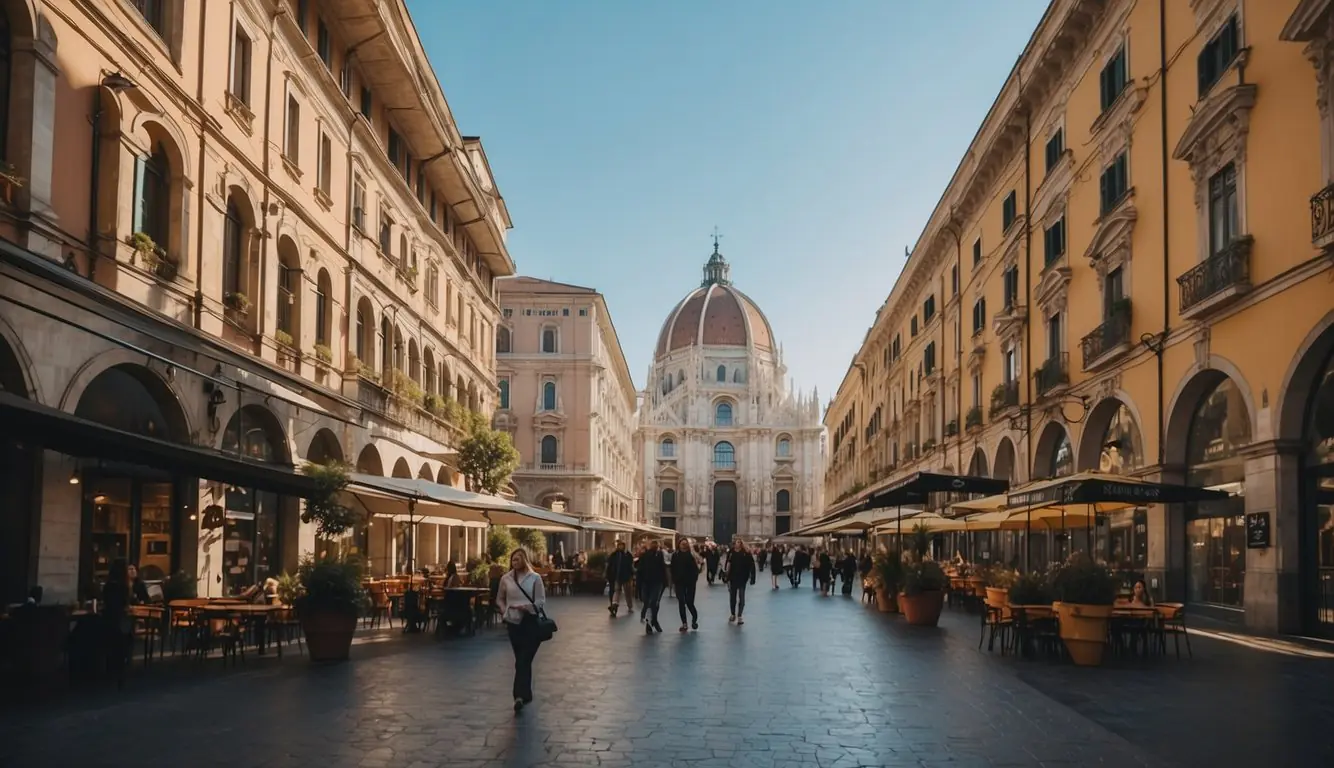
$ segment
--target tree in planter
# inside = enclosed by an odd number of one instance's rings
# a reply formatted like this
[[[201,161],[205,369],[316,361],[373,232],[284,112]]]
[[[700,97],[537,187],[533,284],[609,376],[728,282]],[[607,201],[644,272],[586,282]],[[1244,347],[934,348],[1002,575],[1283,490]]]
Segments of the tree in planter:
[[[510,555],[518,544],[508,528],[503,526],[492,526],[488,534],[487,543],[487,553],[490,561],[500,563],[507,563]]]
[[[297,574],[299,594],[294,600],[313,661],[347,660],[357,619],[367,605],[367,596],[361,585],[365,562],[360,557],[338,554],[315,557],[307,553],[302,559]],[[307,499],[301,518],[303,522],[314,525],[317,538],[336,539],[343,536],[361,520],[360,514],[340,502],[340,495],[350,482],[349,468],[344,465],[306,463],[301,471],[315,482],[315,491]]]
[[[936,626],[943,606],[944,590],[949,580],[940,565],[930,560],[918,559],[904,567],[899,603],[900,608],[909,624],[917,626]]]
[[[875,597],[878,609],[883,612],[889,612],[895,609],[897,596],[903,573],[902,561],[898,553],[882,553],[876,556],[871,574],[875,589]]]
[[[513,472],[519,465],[519,455],[508,433],[492,429],[483,417],[473,414],[468,418],[467,437],[458,445],[459,469],[471,491],[496,495],[507,485]]]
[[[514,528],[511,532],[518,545],[523,547],[534,561],[539,561],[545,558],[547,551],[546,537],[542,532],[528,528]]]
[[[1108,637],[1108,626],[1119,584],[1109,570],[1082,552],[1075,552],[1063,563],[1056,566],[1050,574],[1050,585],[1058,619],[1060,636],[1075,665],[1096,666],[1101,664]]]
[[[917,560],[922,560],[926,555],[930,548],[931,536],[929,527],[924,523],[918,523],[913,527],[912,534],[912,540],[913,552]]]

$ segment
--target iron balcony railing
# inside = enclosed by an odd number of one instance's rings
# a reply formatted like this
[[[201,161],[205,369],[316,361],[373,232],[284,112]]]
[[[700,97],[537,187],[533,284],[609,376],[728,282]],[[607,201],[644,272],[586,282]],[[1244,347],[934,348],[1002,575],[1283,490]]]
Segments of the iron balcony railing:
[[[1312,241],[1317,242],[1334,233],[1334,184],[1331,184],[1310,198],[1312,234]]]
[[[991,395],[990,410],[991,415],[995,416],[1009,408],[1019,406],[1019,388],[1018,379],[997,385],[993,390]]]
[[[965,419],[965,425],[968,430],[976,427],[981,427],[983,423],[983,413],[980,406],[974,406],[967,411]]]
[[[1068,361],[1068,353],[1063,352],[1052,356],[1042,363],[1035,374],[1037,388],[1039,395],[1044,395],[1062,385],[1068,384],[1069,380]]]
[[[1193,307],[1226,290],[1250,284],[1249,261],[1252,239],[1248,236],[1236,239],[1216,253],[1178,278],[1180,294],[1180,312],[1185,313]]]
[[[1081,340],[1083,367],[1087,368],[1115,348],[1128,342],[1131,328],[1131,314],[1129,300],[1124,298],[1113,308],[1109,317]]]

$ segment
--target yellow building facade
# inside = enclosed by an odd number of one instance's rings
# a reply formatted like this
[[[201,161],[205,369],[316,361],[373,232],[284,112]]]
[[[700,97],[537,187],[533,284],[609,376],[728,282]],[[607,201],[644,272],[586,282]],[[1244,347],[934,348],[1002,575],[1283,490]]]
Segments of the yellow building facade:
[[[825,482],[831,511],[916,470],[1003,477],[1013,484],[1090,469],[1232,491],[1235,497],[1219,504],[1158,506],[1111,516],[1097,529],[1097,553],[1128,573],[1144,577],[1157,595],[1186,601],[1199,613],[1266,631],[1334,631],[1334,273],[1334,124],[1328,90],[1334,39],[1331,3],[1293,0],[1056,0],[1051,4],[952,178],[826,412],[832,455]],[[1069,541],[1033,541],[1033,563],[1090,543],[1074,534]],[[1014,562],[1016,544],[996,538],[983,546],[986,559]]]

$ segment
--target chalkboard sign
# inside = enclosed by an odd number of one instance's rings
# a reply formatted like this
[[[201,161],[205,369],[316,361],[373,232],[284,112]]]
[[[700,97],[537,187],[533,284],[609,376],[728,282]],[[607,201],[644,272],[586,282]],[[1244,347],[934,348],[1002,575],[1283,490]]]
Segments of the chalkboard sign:
[[[1261,549],[1270,547],[1270,512],[1258,512],[1256,513],[1247,513],[1245,517],[1246,521],[1247,549]]]

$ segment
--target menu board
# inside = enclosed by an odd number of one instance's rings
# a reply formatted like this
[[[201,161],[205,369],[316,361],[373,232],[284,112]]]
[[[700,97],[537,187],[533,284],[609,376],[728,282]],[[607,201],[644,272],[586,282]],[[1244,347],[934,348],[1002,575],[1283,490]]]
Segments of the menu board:
[[[1257,512],[1255,513],[1247,513],[1245,517],[1247,542],[1247,549],[1259,549],[1268,548],[1271,542],[1270,521],[1270,512]]]

